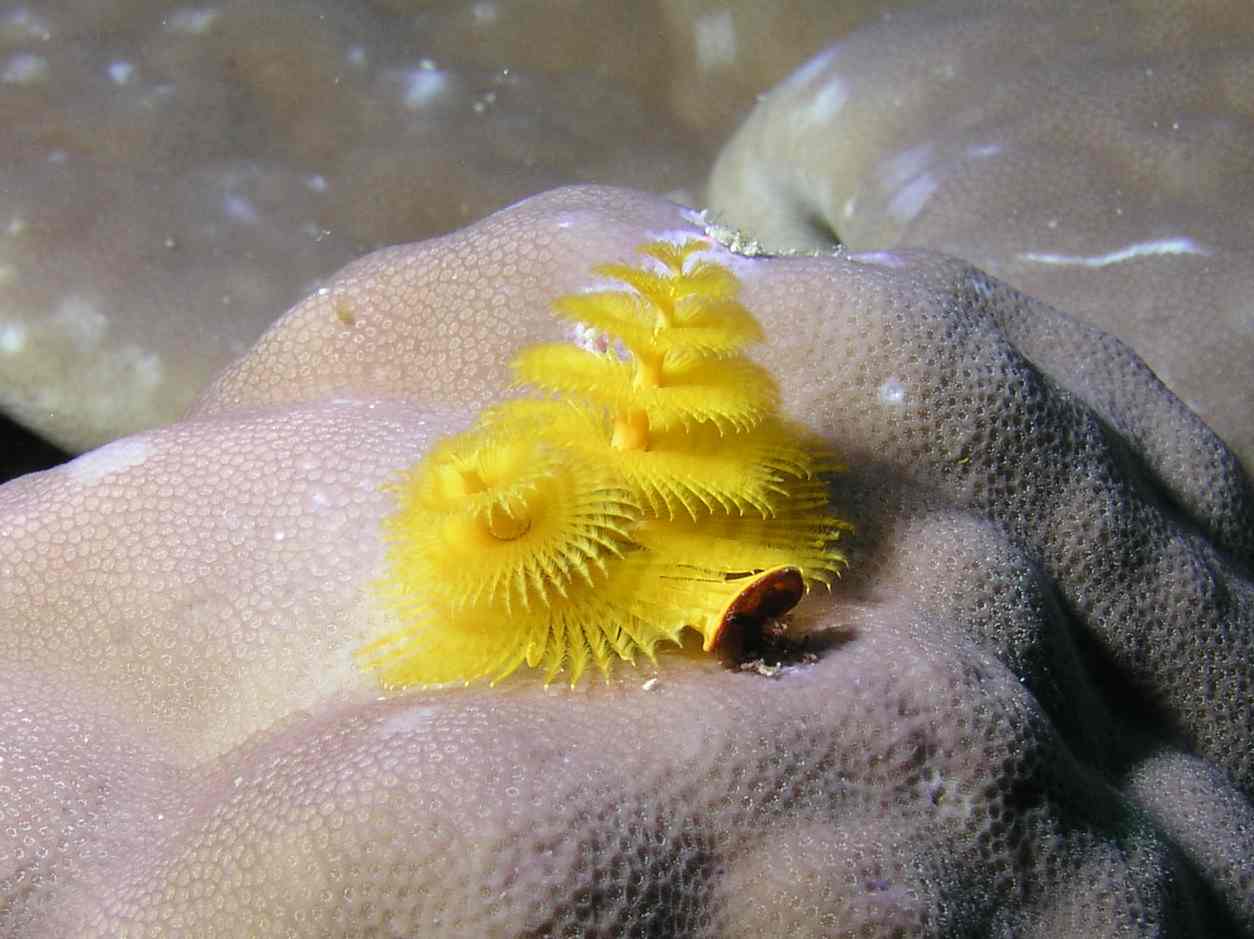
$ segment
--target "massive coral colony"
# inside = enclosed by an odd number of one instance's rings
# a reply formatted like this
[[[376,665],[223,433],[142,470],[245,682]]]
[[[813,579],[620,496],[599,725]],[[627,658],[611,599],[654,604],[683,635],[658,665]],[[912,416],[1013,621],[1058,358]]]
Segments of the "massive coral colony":
[[[607,676],[615,659],[653,658],[660,642],[678,643],[686,628],[701,634],[705,651],[715,648],[731,620],[765,590],[797,598],[816,583],[828,584],[846,562],[835,543],[848,524],[831,514],[825,476],[839,467],[820,441],[778,415],[778,388],[767,370],[743,357],[742,348],[763,338],[759,324],[738,300],[739,282],[702,238],[645,243],[640,267],[610,264],[594,269],[613,284],[556,300],[555,315],[574,323],[581,342],[542,344],[524,349],[512,364],[517,381],[547,395],[508,401],[486,410],[471,430],[446,439],[389,485],[399,507],[385,522],[387,572],[373,590],[397,628],[359,650],[360,660],[390,688],[501,679],[525,664],[543,670],[546,682],[564,674],[573,686],[592,664]]]

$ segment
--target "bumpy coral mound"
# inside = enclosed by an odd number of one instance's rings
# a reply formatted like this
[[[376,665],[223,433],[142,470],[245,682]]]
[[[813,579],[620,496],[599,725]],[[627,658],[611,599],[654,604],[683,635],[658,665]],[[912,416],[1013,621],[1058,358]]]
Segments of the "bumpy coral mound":
[[[854,250],[919,247],[959,256],[1017,287],[1121,337],[1253,467],[1254,250],[1254,81],[1249,65],[1254,49],[1254,22],[1247,0],[1145,3],[1138,0],[939,0],[866,26],[805,65],[769,94],[721,155],[710,182],[710,204],[773,249],[829,245],[837,238]]]
[[[578,335],[548,313],[554,298],[587,288],[593,264],[633,265],[642,241],[705,234],[697,216],[629,192],[584,188],[540,196],[448,238],[368,256],[297,307],[215,386],[191,419],[0,487],[0,804],[0,928],[21,936],[154,935],[175,927],[199,934],[578,936],[1254,935],[1254,703],[1251,490],[1230,453],[1124,346],[958,262],[923,253],[799,259],[718,255],[771,340],[757,358],[780,379],[781,409],[823,436],[847,461],[835,510],[859,523],[849,575],[793,611],[791,633],[808,635],[807,655],[728,668],[706,657],[659,653],[657,663],[571,689],[514,676],[497,686],[386,695],[353,662],[353,650],[381,627],[370,588],[386,568],[387,483],[504,393],[518,346]]]

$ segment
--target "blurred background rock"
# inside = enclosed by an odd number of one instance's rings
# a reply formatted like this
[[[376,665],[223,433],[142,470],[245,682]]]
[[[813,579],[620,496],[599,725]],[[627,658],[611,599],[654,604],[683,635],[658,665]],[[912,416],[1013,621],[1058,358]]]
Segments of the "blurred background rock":
[[[182,5],[141,0],[101,0],[92,3],[10,5],[0,18],[0,410],[66,451],[76,452],[177,417],[218,370],[243,352],[273,319],[349,259],[383,245],[423,239],[461,226],[529,194],[579,180],[615,183],[695,201],[718,147],[754,102],[757,94],[875,9],[895,4],[794,1],[779,4],[596,0],[301,2],[278,5],[226,2]],[[3,479],[60,456],[9,425],[0,444]]]

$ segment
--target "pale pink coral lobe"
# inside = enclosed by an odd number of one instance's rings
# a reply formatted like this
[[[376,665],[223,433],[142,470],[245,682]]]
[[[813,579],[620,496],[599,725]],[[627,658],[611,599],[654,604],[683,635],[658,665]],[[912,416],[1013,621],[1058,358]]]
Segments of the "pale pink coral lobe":
[[[853,568],[827,601],[797,611],[791,628],[812,637],[813,661],[742,673],[680,655],[574,692],[516,679],[499,687],[385,697],[351,664],[351,648],[376,627],[365,587],[381,573],[385,480],[504,391],[510,351],[562,333],[547,311],[554,296],[580,290],[595,263],[630,263],[648,233],[686,225],[678,206],[622,190],[583,188],[544,194],[435,242],[387,249],[355,262],[296,307],[211,388],[189,419],[64,468],[0,487],[0,802],[0,929],[22,936],[154,935],[174,920],[191,933],[331,935],[871,935],[1194,935],[1250,932],[1252,834],[1250,499],[1248,482],[1220,442],[1121,345],[949,258],[904,251],[894,269],[836,258],[757,258],[743,297],[774,341],[760,355],[781,378],[785,410],[835,444],[852,469],[834,494],[840,514],[858,522]]]

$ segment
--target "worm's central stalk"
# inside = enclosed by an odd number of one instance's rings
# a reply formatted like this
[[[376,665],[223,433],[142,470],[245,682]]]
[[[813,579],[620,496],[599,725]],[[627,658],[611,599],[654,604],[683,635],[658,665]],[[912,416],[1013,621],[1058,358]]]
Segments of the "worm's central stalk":
[[[649,446],[649,422],[647,414],[643,409],[627,408],[620,411],[615,418],[611,443],[612,447],[619,450],[647,450]]]
[[[655,305],[655,323],[654,328],[655,332],[664,329],[672,328],[675,324],[674,309],[668,298],[666,302],[660,302]]]
[[[641,390],[661,387],[663,383],[663,354],[635,353],[635,369],[633,379],[633,387]]]
[[[512,514],[508,513],[500,505],[493,505],[489,511],[484,521],[487,532],[494,538],[501,541],[510,541],[518,539],[527,533],[531,526],[531,520],[526,513]]]

